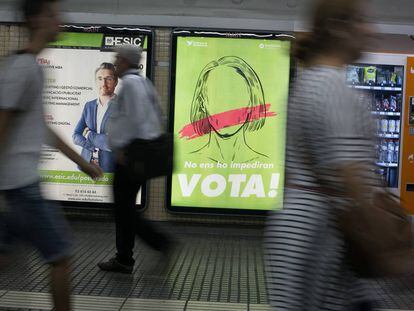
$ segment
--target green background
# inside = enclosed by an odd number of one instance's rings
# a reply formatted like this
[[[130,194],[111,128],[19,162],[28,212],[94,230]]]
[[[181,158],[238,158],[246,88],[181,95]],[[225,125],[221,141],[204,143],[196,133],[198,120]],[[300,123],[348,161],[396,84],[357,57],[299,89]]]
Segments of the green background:
[[[281,208],[283,197],[286,115],[289,80],[290,56],[290,42],[268,39],[249,39],[198,37],[178,37],[177,41],[174,122],[174,132],[175,136],[174,151],[175,170],[172,178],[171,201],[171,206],[218,208],[242,209],[251,210],[268,210]],[[203,169],[198,166],[202,163],[213,163],[209,158],[218,158],[212,149],[203,149],[201,153],[191,153],[206,145],[209,135],[190,140],[179,138],[179,131],[186,125],[190,123],[190,109],[197,81],[202,69],[210,62],[225,56],[237,56],[245,60],[256,72],[261,82],[265,95],[265,102],[271,104],[270,111],[278,113],[276,117],[267,118],[265,125],[262,129],[254,132],[246,132],[245,138],[249,145],[255,150],[269,157],[257,160],[263,163],[274,163],[274,169],[247,169],[242,171],[232,168],[213,168]],[[177,175],[186,174],[189,181],[192,174],[200,174],[204,177],[211,174],[221,174],[227,179],[228,174],[247,174],[247,180],[251,174],[261,174],[263,179],[266,194],[269,190],[270,177],[272,173],[280,173],[280,178],[277,198],[260,198],[253,196],[246,198],[236,198],[230,197],[230,182],[223,194],[213,198],[205,196],[200,189],[200,182],[190,197],[183,197]],[[248,106],[247,90],[246,86],[231,69],[219,69],[211,74],[208,81],[208,91],[210,102],[215,102],[207,108],[210,115],[232,109]],[[190,161],[197,164],[198,168],[184,168],[185,161]],[[231,147],[222,147],[223,153],[232,152]],[[244,154],[236,154],[241,160]],[[245,183],[240,187],[243,191]]]

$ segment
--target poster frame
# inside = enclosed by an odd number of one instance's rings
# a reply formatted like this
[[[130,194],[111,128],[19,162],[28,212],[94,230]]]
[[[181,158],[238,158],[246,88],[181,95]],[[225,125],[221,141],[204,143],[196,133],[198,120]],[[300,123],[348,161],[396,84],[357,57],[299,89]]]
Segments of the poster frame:
[[[266,38],[278,40],[288,41],[292,42],[296,38],[292,33],[286,32],[259,31],[222,29],[202,28],[180,28],[172,29],[171,38],[170,68],[169,109],[169,121],[168,128],[169,132],[174,133],[175,94],[176,78],[177,52],[177,43],[179,37],[197,37],[230,38],[238,38],[255,39]],[[268,214],[271,210],[257,210],[230,208],[196,207],[180,206],[173,206],[171,201],[172,197],[172,174],[166,177],[166,194],[165,203],[167,211],[172,214],[216,215],[220,215],[227,216],[231,215],[240,216],[253,216],[262,217]],[[296,65],[291,56],[290,60],[289,81],[289,87],[296,72]],[[174,159],[174,151],[173,153],[173,161]]]
[[[154,64],[153,52],[155,47],[155,30],[149,27],[130,25],[102,24],[85,24],[71,23],[69,24],[63,24],[59,26],[61,32],[97,33],[101,32],[103,30],[108,30],[109,34],[112,30],[115,34],[118,31],[133,31],[138,34],[142,34],[147,36],[147,64],[146,66],[147,70],[146,77],[152,79]],[[113,203],[86,202],[53,200],[51,200],[59,203],[63,208],[86,209],[110,209],[113,207]],[[143,212],[148,207],[149,199],[149,188],[148,183],[143,184],[141,188],[141,203],[136,205],[136,210],[139,212]]]

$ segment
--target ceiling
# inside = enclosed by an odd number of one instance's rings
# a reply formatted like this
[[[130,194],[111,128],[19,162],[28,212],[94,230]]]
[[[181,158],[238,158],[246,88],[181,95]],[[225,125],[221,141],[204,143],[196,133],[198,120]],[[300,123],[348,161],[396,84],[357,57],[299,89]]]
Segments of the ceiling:
[[[129,14],[134,13],[142,15],[171,15],[209,17],[257,18],[260,19],[264,18],[267,19],[272,18],[276,15],[288,18],[295,16],[299,7],[308,0],[211,0],[141,0],[137,1],[131,0],[101,1],[98,7],[92,5],[88,7],[84,5],[85,1],[77,0],[67,0],[67,8],[72,11],[87,10],[97,12],[111,12],[123,14],[125,13]],[[90,4],[98,1],[89,0]],[[291,7],[286,6],[288,1]]]
[[[64,11],[69,12],[142,15],[206,17],[248,19],[273,20],[276,19],[282,20],[303,19],[311,0],[64,0]],[[373,20],[377,23],[388,23],[397,24],[414,25],[414,20],[413,16],[414,8],[414,0],[372,0],[371,10],[374,16]],[[11,11],[17,0],[0,0],[0,11]]]
[[[66,0],[66,9],[71,11],[116,13],[121,14],[162,15],[175,15],[213,17],[227,17],[257,19],[269,19],[278,18],[291,19],[303,16],[310,6],[312,0]],[[373,10],[377,20],[383,22],[387,22],[407,24],[413,24],[414,0],[371,0]]]

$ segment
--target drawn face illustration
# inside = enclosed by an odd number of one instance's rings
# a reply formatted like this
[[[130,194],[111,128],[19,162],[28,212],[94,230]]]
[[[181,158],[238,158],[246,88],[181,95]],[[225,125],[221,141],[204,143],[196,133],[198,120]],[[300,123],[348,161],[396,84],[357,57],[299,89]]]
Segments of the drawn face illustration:
[[[184,127],[180,132],[182,137],[189,137],[194,138],[213,133],[218,134],[221,138],[225,139],[240,133],[244,133],[247,131],[256,131],[262,128],[265,122],[267,106],[265,101],[263,89],[259,78],[253,68],[241,58],[233,56],[226,56],[208,63],[201,72],[196,85],[190,111],[190,119],[191,123]]]
[[[204,103],[204,108],[206,111],[210,125],[213,129],[215,131],[224,137],[229,137],[237,133],[244,125],[247,120],[247,114],[239,116],[240,121],[235,125],[224,128],[220,127],[220,114],[232,111],[249,106],[249,91],[246,83],[242,76],[237,73],[236,69],[229,67],[218,67],[210,72],[206,85],[206,95],[207,100]]]

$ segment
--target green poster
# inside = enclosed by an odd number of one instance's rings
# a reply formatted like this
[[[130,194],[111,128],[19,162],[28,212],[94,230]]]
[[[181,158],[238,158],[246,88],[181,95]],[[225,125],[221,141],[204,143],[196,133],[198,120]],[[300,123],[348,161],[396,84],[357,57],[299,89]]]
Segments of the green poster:
[[[283,198],[286,115],[289,79],[290,57],[290,42],[268,39],[216,38],[209,37],[178,37],[177,41],[174,122],[174,153],[175,169],[172,179],[171,206],[254,210],[268,210],[280,208]]]

